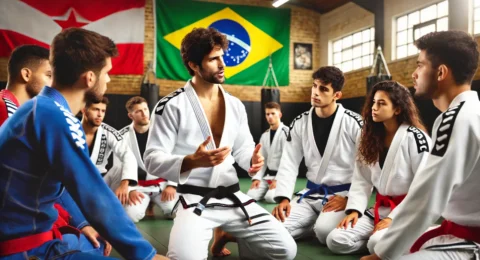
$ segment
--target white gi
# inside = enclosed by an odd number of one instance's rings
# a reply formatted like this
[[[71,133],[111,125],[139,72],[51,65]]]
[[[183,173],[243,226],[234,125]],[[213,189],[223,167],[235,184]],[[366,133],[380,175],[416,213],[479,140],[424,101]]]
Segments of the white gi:
[[[107,124],[103,123],[98,127],[93,145],[93,149],[90,158],[100,172],[100,173],[105,174],[104,179],[108,186],[114,191],[118,188],[122,180],[130,180],[130,185],[137,185],[137,163],[134,155],[128,145],[129,143],[121,142],[123,138],[117,130]],[[119,159],[117,164],[112,167],[107,173],[106,167],[108,163],[108,159],[112,152]]]
[[[317,147],[314,136],[312,122],[312,113],[316,113],[313,108],[296,117],[290,127],[290,135],[285,145],[279,169],[276,177],[277,185],[275,200],[279,201],[281,197],[290,198],[293,193],[300,162],[305,156],[305,163],[308,169],[306,176],[308,180],[314,184],[333,186],[351,183],[352,174],[354,170],[354,164],[356,152],[356,143],[360,135],[363,121],[360,115],[344,108],[340,103],[338,107],[322,158]],[[284,225],[295,239],[310,235],[313,230],[321,243],[325,245],[328,234],[335,228],[345,215],[343,211],[339,212],[327,212],[320,214],[323,208],[322,200],[325,196],[318,194],[311,194],[298,203],[299,196],[292,200],[290,216],[286,218]],[[347,196],[348,188],[344,191],[334,193],[340,196]],[[305,189],[296,194],[304,194],[310,189]]]
[[[178,183],[178,191],[180,196],[178,209],[170,235],[168,254],[169,259],[207,259],[208,253],[208,244],[212,237],[212,230],[218,226],[238,239],[240,253],[243,257],[246,252],[258,254],[253,259],[293,259],[296,254],[296,244],[287,231],[271,214],[257,204],[248,196],[240,191],[233,193],[240,200],[234,203],[228,198],[219,199],[211,198],[200,216],[194,213],[194,209],[203,197],[198,195],[181,193],[182,186],[191,185],[201,189],[218,187],[223,186],[227,187],[238,183],[237,174],[233,166],[234,161],[243,169],[249,170],[255,144],[249,130],[246,111],[240,100],[227,93],[219,86],[225,101],[225,122],[220,147],[228,146],[233,149],[224,162],[214,167],[198,168],[185,172],[181,172],[182,161],[186,155],[195,153],[199,145],[212,135],[209,123],[196,93],[189,80],[183,88],[179,89],[159,101],[153,113],[144,159],[147,171],[151,174]],[[238,204],[243,204],[252,221],[252,226],[247,222],[246,216]],[[214,142],[210,142],[207,146],[207,150],[216,149]]]
[[[261,148],[261,152],[265,159],[265,163],[261,170],[251,179],[254,180],[259,180],[260,184],[258,188],[250,189],[247,193],[247,195],[258,201],[264,198],[267,203],[275,203],[274,197],[276,188],[274,189],[269,189],[269,182],[274,180],[279,167],[284,145],[285,142],[288,136],[288,132],[289,128],[280,122],[279,126],[274,135],[272,142],[270,142],[271,138],[270,128],[263,133],[260,139]]]
[[[388,229],[383,229],[372,234],[374,227],[374,208],[371,208],[366,211],[369,199],[372,193],[372,189],[375,187],[378,193],[384,196],[392,196],[390,197],[402,196],[406,194],[415,175],[418,172],[424,167],[431,147],[431,140],[426,133],[412,126],[402,124],[396,132],[389,149],[382,168],[381,169],[378,161],[373,165],[367,165],[357,160],[355,169],[352,180],[352,185],[349,191],[349,198],[345,212],[348,214],[354,210],[358,212],[360,217],[353,229],[350,224],[346,230],[342,228],[333,230],[327,237],[327,244],[330,250],[335,253],[344,254],[351,254],[364,252],[367,247],[371,254],[374,247]],[[394,220],[399,208],[395,207],[392,211],[390,206],[383,206],[379,205],[378,211],[380,219],[387,217]]]
[[[142,192],[145,196],[141,203],[137,203],[136,205],[126,205],[125,210],[133,222],[137,222],[145,217],[145,212],[151,200],[160,207],[165,217],[169,218],[173,218],[172,211],[178,199],[177,193],[174,200],[170,201],[161,201],[161,192],[168,186],[177,186],[176,182],[166,181],[166,180],[156,185],[142,185],[140,180],[139,185],[132,187],[138,191],[136,192]],[[126,142],[135,156],[136,161],[139,168],[146,172],[146,169],[141,156],[134,128],[132,123],[119,131],[123,138],[121,142]],[[159,179],[158,177],[152,175],[147,172],[146,175],[146,181],[149,181]],[[114,165],[121,165],[120,159],[115,156],[114,159]],[[108,173],[110,174],[117,174],[117,177],[120,176],[119,171],[113,171]],[[136,183],[138,180],[138,174],[135,179]]]
[[[401,257],[424,231],[441,216],[447,220],[463,226],[468,226],[473,235],[477,235],[477,242],[480,242],[480,191],[479,187],[480,177],[480,102],[476,91],[467,91],[458,95],[451,103],[448,110],[440,115],[436,120],[432,131],[434,143],[431,153],[427,160],[425,168],[416,174],[408,193],[402,204],[398,207],[398,211],[388,231],[375,247],[375,251],[383,260],[404,259],[440,260],[445,259],[478,259],[479,244],[450,235],[443,235],[434,238],[425,243],[420,251]],[[458,227],[449,232],[459,231]]]

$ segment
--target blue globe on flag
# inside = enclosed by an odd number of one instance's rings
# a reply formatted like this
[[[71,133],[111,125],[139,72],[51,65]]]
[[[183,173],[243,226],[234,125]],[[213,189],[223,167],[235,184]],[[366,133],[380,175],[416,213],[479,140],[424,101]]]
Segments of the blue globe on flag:
[[[248,33],[243,26],[236,22],[232,20],[228,19],[222,19],[213,23],[208,27],[213,27],[222,33],[226,36],[229,42],[228,48],[225,52],[224,57],[224,61],[227,67],[232,67],[241,64],[247,57],[250,52],[251,48],[251,44],[250,39]]]

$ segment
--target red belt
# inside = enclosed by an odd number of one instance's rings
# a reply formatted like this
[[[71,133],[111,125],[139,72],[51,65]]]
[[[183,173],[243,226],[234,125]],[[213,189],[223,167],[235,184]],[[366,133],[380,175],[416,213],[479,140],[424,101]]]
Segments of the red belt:
[[[429,240],[436,237],[443,235],[452,235],[459,238],[475,242],[480,244],[480,227],[464,226],[455,223],[447,220],[444,220],[440,226],[440,227],[430,230],[426,232],[418,238],[409,251],[412,253],[419,251],[422,246]]]
[[[394,196],[384,196],[377,192],[376,197],[376,201],[374,207],[374,214],[375,218],[374,222],[375,226],[380,220],[379,207],[381,206],[390,207],[391,211],[393,211],[396,206],[402,202],[406,195]]]
[[[159,178],[160,179],[148,180],[138,180],[138,185],[144,187],[159,185],[161,183],[166,181],[165,179]]]
[[[66,226],[58,228],[54,227],[52,230],[41,233],[31,235],[23,237],[0,242],[0,256],[5,256],[27,251],[40,246],[45,243],[54,239],[58,239],[62,240],[62,234],[75,234],[78,238],[80,235],[80,231],[70,226]]]
[[[69,213],[59,204],[55,202],[54,206],[58,213],[58,217],[56,221],[55,221],[51,230],[41,233],[27,236],[10,240],[0,242],[0,256],[5,256],[22,252],[27,251],[40,246],[45,243],[49,241],[54,239],[58,239],[62,240],[62,234],[75,234],[78,238],[81,232],[77,229],[69,225],[70,217]]]

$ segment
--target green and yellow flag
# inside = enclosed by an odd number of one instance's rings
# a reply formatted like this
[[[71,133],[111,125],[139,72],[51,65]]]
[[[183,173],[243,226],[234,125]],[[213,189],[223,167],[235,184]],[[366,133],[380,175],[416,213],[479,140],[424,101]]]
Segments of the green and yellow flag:
[[[229,42],[228,48],[224,55],[226,83],[229,84],[261,86],[267,72],[270,54],[272,58],[273,68],[280,86],[289,86],[289,48],[290,26],[290,10],[236,5],[232,5],[186,0],[156,0],[156,74],[158,78],[174,80],[187,80],[191,78],[181,59],[180,52],[181,41],[187,33],[191,32],[193,28],[204,27],[204,28],[213,27],[226,35]]]

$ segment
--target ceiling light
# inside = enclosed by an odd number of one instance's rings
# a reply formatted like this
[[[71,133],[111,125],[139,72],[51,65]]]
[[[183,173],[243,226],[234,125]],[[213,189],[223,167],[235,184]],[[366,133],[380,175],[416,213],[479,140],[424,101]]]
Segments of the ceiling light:
[[[287,0],[278,0],[274,1],[272,5],[277,8],[278,7],[287,2],[289,1]]]

